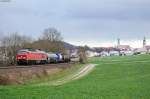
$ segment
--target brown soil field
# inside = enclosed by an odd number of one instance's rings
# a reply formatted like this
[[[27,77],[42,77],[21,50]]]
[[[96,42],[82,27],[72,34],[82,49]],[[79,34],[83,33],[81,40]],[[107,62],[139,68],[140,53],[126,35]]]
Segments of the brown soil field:
[[[17,66],[1,67],[0,70],[0,85],[11,85],[20,84],[24,84],[29,81],[33,79],[44,77],[55,73],[60,72],[60,71],[70,67],[74,66],[74,64],[68,63],[61,63],[59,64],[53,64],[39,65],[23,66]]]

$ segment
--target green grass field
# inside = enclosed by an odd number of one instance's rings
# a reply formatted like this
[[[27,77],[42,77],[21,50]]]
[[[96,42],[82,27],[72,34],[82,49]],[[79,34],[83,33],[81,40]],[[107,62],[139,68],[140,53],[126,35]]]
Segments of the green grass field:
[[[90,63],[98,64],[90,74],[79,80],[73,81],[69,83],[63,84],[65,85],[55,86],[40,86],[38,87],[29,85],[11,86],[0,86],[0,99],[150,99],[150,56],[148,55],[138,55],[140,56],[135,56],[115,57],[95,58],[90,59]]]

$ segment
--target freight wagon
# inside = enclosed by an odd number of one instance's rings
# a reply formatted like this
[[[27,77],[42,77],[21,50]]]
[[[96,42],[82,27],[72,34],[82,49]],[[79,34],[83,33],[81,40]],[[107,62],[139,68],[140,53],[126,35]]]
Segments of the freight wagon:
[[[70,62],[70,58],[69,55],[63,55],[60,53],[47,53],[48,57],[48,63],[55,63],[66,62]]]

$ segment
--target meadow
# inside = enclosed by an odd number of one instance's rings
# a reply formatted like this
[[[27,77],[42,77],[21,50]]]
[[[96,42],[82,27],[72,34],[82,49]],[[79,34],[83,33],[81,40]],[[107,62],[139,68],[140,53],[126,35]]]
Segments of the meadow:
[[[90,63],[97,64],[97,65],[94,69],[94,70],[84,77],[78,80],[72,81],[68,83],[62,85],[56,86],[42,85],[44,86],[33,86],[32,84],[11,86],[0,86],[0,99],[149,99],[150,97],[150,85],[149,87],[150,81],[150,55],[139,55],[135,56],[128,56],[120,57],[122,56],[114,57],[97,57],[89,59]]]

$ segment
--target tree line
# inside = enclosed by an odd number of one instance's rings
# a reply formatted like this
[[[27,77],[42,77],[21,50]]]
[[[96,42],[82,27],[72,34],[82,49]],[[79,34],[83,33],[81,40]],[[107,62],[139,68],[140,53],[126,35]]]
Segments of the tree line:
[[[29,36],[22,35],[16,32],[17,33],[12,33],[9,35],[5,36],[1,38],[0,55],[0,60],[3,65],[14,65],[16,64],[16,60],[15,57],[17,53],[17,50],[25,48],[39,49],[42,50],[49,52],[55,52],[53,53],[59,52],[65,54],[66,54],[66,50],[64,46],[63,38],[60,32],[55,28],[47,28],[42,32],[40,37],[36,40]],[[86,56],[82,53],[84,52],[82,47],[79,47],[79,53],[81,57],[80,60],[81,61],[83,62],[85,57]]]
[[[1,53],[0,59],[1,57],[1,62],[6,65],[13,65],[17,62],[16,61],[15,57],[17,53],[17,50],[24,48],[40,49],[46,51],[54,52],[58,52],[65,53],[65,49],[62,43],[63,43],[63,39],[61,34],[57,29],[53,28],[49,28],[45,29],[41,35],[38,39],[39,40],[34,40],[32,37],[28,36],[22,35],[16,32],[14,33],[10,33],[12,34],[3,37],[1,38],[0,55]]]

